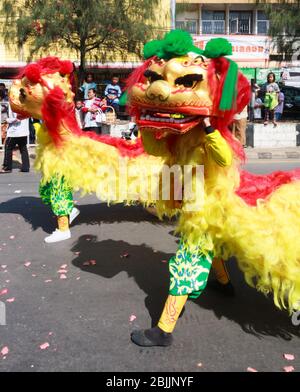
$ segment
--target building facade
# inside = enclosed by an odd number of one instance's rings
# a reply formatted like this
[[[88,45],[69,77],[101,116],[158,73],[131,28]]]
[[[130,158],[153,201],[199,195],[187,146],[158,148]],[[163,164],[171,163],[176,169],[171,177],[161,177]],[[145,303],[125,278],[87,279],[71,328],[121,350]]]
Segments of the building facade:
[[[176,5],[176,28],[184,29],[189,32],[194,36],[194,40],[197,46],[203,47],[208,40],[214,37],[222,36],[228,39],[233,45],[233,59],[238,62],[241,67],[268,67],[277,65],[272,59],[272,43],[268,36],[269,24],[268,18],[262,9],[259,8],[255,0],[206,0],[205,2],[200,0],[192,0],[188,2],[185,0],[177,0]]]

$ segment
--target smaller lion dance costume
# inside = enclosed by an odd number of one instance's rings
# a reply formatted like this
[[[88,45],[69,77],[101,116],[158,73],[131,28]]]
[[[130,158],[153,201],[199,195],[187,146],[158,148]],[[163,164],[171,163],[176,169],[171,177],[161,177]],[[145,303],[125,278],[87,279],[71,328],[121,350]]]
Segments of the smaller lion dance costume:
[[[231,46],[225,39],[212,39],[203,51],[193,46],[192,37],[187,33],[176,30],[166,34],[163,40],[149,42],[144,48],[145,62],[131,74],[127,83],[128,108],[135,117],[142,137],[133,143],[103,135],[81,132],[76,122],[71,84],[73,64],[52,57],[43,59],[26,67],[19,80],[15,81],[10,94],[12,109],[20,115],[43,119],[43,126],[39,132],[36,168],[43,176],[43,185],[51,183],[50,189],[57,187],[57,195],[65,187],[62,216],[67,216],[71,209],[71,190],[97,194],[100,199],[113,203],[131,204],[137,201],[147,206],[155,206],[158,216],[178,216],[177,231],[181,237],[178,251],[169,262],[170,278],[169,295],[157,327],[133,332],[131,339],[137,344],[143,346],[170,345],[176,323],[188,298],[197,298],[205,288],[212,265],[214,265],[220,282],[226,284],[228,279],[223,261],[235,256],[248,284],[265,294],[272,294],[276,306],[291,312],[300,308],[300,170],[277,172],[263,176],[240,171],[239,166],[244,159],[243,148],[227,129],[235,114],[241,112],[250,100],[250,87],[248,81],[238,70],[237,64],[224,56],[233,54]],[[178,197],[178,185],[174,179],[169,200],[164,197],[164,184],[162,180],[164,167],[192,167],[190,172],[181,171],[181,180],[190,176],[195,187],[204,185],[203,197]],[[159,197],[149,189],[149,178],[155,178]],[[204,166],[204,184],[193,168]],[[126,173],[120,170],[120,162],[126,166]],[[51,201],[47,194],[48,184],[44,189],[47,199]]]

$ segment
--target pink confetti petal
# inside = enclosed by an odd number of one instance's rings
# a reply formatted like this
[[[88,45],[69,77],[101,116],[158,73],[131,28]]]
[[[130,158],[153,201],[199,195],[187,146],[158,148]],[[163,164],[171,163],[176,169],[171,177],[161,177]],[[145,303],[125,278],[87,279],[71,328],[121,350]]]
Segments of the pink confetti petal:
[[[80,255],[80,252],[75,252],[74,254],[76,255]]]
[[[63,264],[60,268],[61,269],[65,269],[69,266],[67,264]]]
[[[249,372],[259,372],[257,370],[251,367],[248,367],[247,370]]]
[[[4,289],[0,291],[0,296],[8,294],[8,289]]]
[[[119,256],[122,258],[128,258],[129,257],[129,253],[124,253]]]
[[[283,368],[285,372],[293,372],[295,370],[293,366],[287,366]]]
[[[53,281],[50,279],[47,280],[45,280],[45,283],[49,283]]]
[[[90,265],[89,261],[87,261],[83,263],[83,266],[89,266]]]
[[[7,267],[7,265],[1,265],[2,270],[3,269],[6,269]]]
[[[63,274],[60,276],[60,279],[67,279],[67,276]]]
[[[44,350],[50,347],[50,344],[47,342],[46,342],[42,344],[41,343],[40,348],[42,350]]]
[[[49,332],[49,334],[47,335],[52,336],[53,334],[53,332]]]
[[[9,283],[10,283],[10,280],[7,280],[4,282]]]
[[[64,269],[61,269],[57,271],[58,273],[62,274],[66,274],[68,271]]]
[[[14,237],[16,236],[12,235],[8,238],[12,240],[16,238]]]
[[[291,354],[284,354],[284,358],[287,360],[291,361],[295,359],[295,356]]]
[[[82,278],[78,277],[77,276],[76,280],[80,280]]]
[[[32,277],[36,277],[38,275],[32,274]]]
[[[129,322],[134,322],[132,321],[136,320],[137,317],[135,315],[131,315],[129,320],[131,321]]]
[[[11,303],[15,301],[15,298],[10,298],[6,300],[6,302]]]
[[[167,260],[163,260],[160,262],[164,263],[168,263],[168,261]]]
[[[9,352],[9,350],[7,346],[6,346],[2,348],[1,353],[3,356],[7,355]]]
[[[96,261],[97,260],[90,260],[89,264],[90,262],[90,266],[91,264],[93,266],[97,264]]]
[[[198,363],[197,365],[198,367],[202,367],[204,365],[202,363]]]
[[[27,262],[24,264],[25,267],[29,267],[31,264],[31,262]]]

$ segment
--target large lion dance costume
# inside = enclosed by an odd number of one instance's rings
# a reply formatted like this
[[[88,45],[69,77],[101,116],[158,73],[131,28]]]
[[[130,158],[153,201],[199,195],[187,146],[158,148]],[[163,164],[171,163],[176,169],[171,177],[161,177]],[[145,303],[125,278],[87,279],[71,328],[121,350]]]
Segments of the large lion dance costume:
[[[176,30],[167,34],[163,40],[150,42],[144,47],[145,63],[132,74],[127,83],[128,106],[135,117],[141,133],[141,140],[135,143],[82,132],[76,124],[71,86],[72,64],[55,58],[47,58],[26,67],[21,77],[13,85],[10,97],[13,110],[22,115],[43,119],[44,124],[38,136],[39,142],[36,165],[37,170],[42,172],[44,185],[55,179],[73,189],[89,193],[95,191],[102,200],[130,203],[137,199],[123,194],[124,177],[118,170],[121,160],[130,176],[126,176],[127,187],[139,194],[138,200],[146,205],[154,204],[159,215],[178,216],[177,232],[182,236],[177,254],[170,260],[170,292],[157,327],[132,333],[132,340],[141,346],[169,345],[172,341],[172,332],[187,299],[198,297],[204,290],[213,259],[236,257],[247,282],[265,294],[272,293],[276,306],[292,311],[300,309],[300,169],[287,173],[278,172],[265,176],[256,176],[239,170],[239,163],[244,160],[243,148],[227,129],[235,114],[242,111],[249,101],[250,91],[249,84],[234,62],[223,56],[231,55],[231,45],[224,39],[212,39],[203,51],[195,47],[189,34]],[[180,168],[204,165],[204,199],[176,199],[178,191],[173,177],[173,191],[168,201],[163,198],[161,173],[164,167],[175,165]],[[157,177],[158,200],[148,192],[149,184],[147,174],[137,179],[140,169],[152,171]],[[112,180],[118,190],[117,197],[112,198],[111,187]],[[192,169],[193,186],[200,180]],[[110,171],[101,169],[108,164],[115,175],[113,181]],[[187,174],[182,170],[181,179]]]

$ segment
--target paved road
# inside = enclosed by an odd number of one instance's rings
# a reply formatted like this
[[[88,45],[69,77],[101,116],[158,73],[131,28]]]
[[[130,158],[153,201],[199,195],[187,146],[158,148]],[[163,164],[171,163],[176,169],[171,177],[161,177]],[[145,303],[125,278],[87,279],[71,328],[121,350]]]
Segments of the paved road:
[[[4,357],[0,355],[0,371],[197,371],[246,371],[249,366],[261,371],[283,371],[284,366],[293,365],[297,372],[300,368],[300,327],[294,327],[288,315],[276,309],[272,302],[246,285],[234,262],[228,264],[237,294],[232,300],[207,289],[199,300],[188,302],[186,312],[176,328],[174,345],[169,348],[139,348],[131,343],[129,337],[131,331],[136,328],[147,327],[157,321],[167,294],[168,286],[168,274],[166,260],[175,252],[177,244],[172,232],[172,223],[161,223],[139,207],[107,206],[98,202],[94,197],[86,197],[79,200],[81,214],[72,229],[72,239],[56,245],[46,245],[42,239],[55,228],[55,223],[47,207],[43,206],[37,194],[38,176],[33,174],[0,175],[0,291],[7,288],[9,292],[0,298],[6,304],[7,326],[0,326],[0,352],[6,345],[10,352]],[[278,162],[251,161],[248,168],[257,173],[300,166],[298,161]],[[284,353],[294,354],[297,358],[291,364],[282,357]],[[65,263],[67,279],[60,279],[59,269]],[[97,265],[85,266],[85,261],[95,260]],[[49,347],[41,351],[40,344],[49,343]],[[25,262],[32,263],[26,268]],[[13,302],[4,301],[15,298]]]

